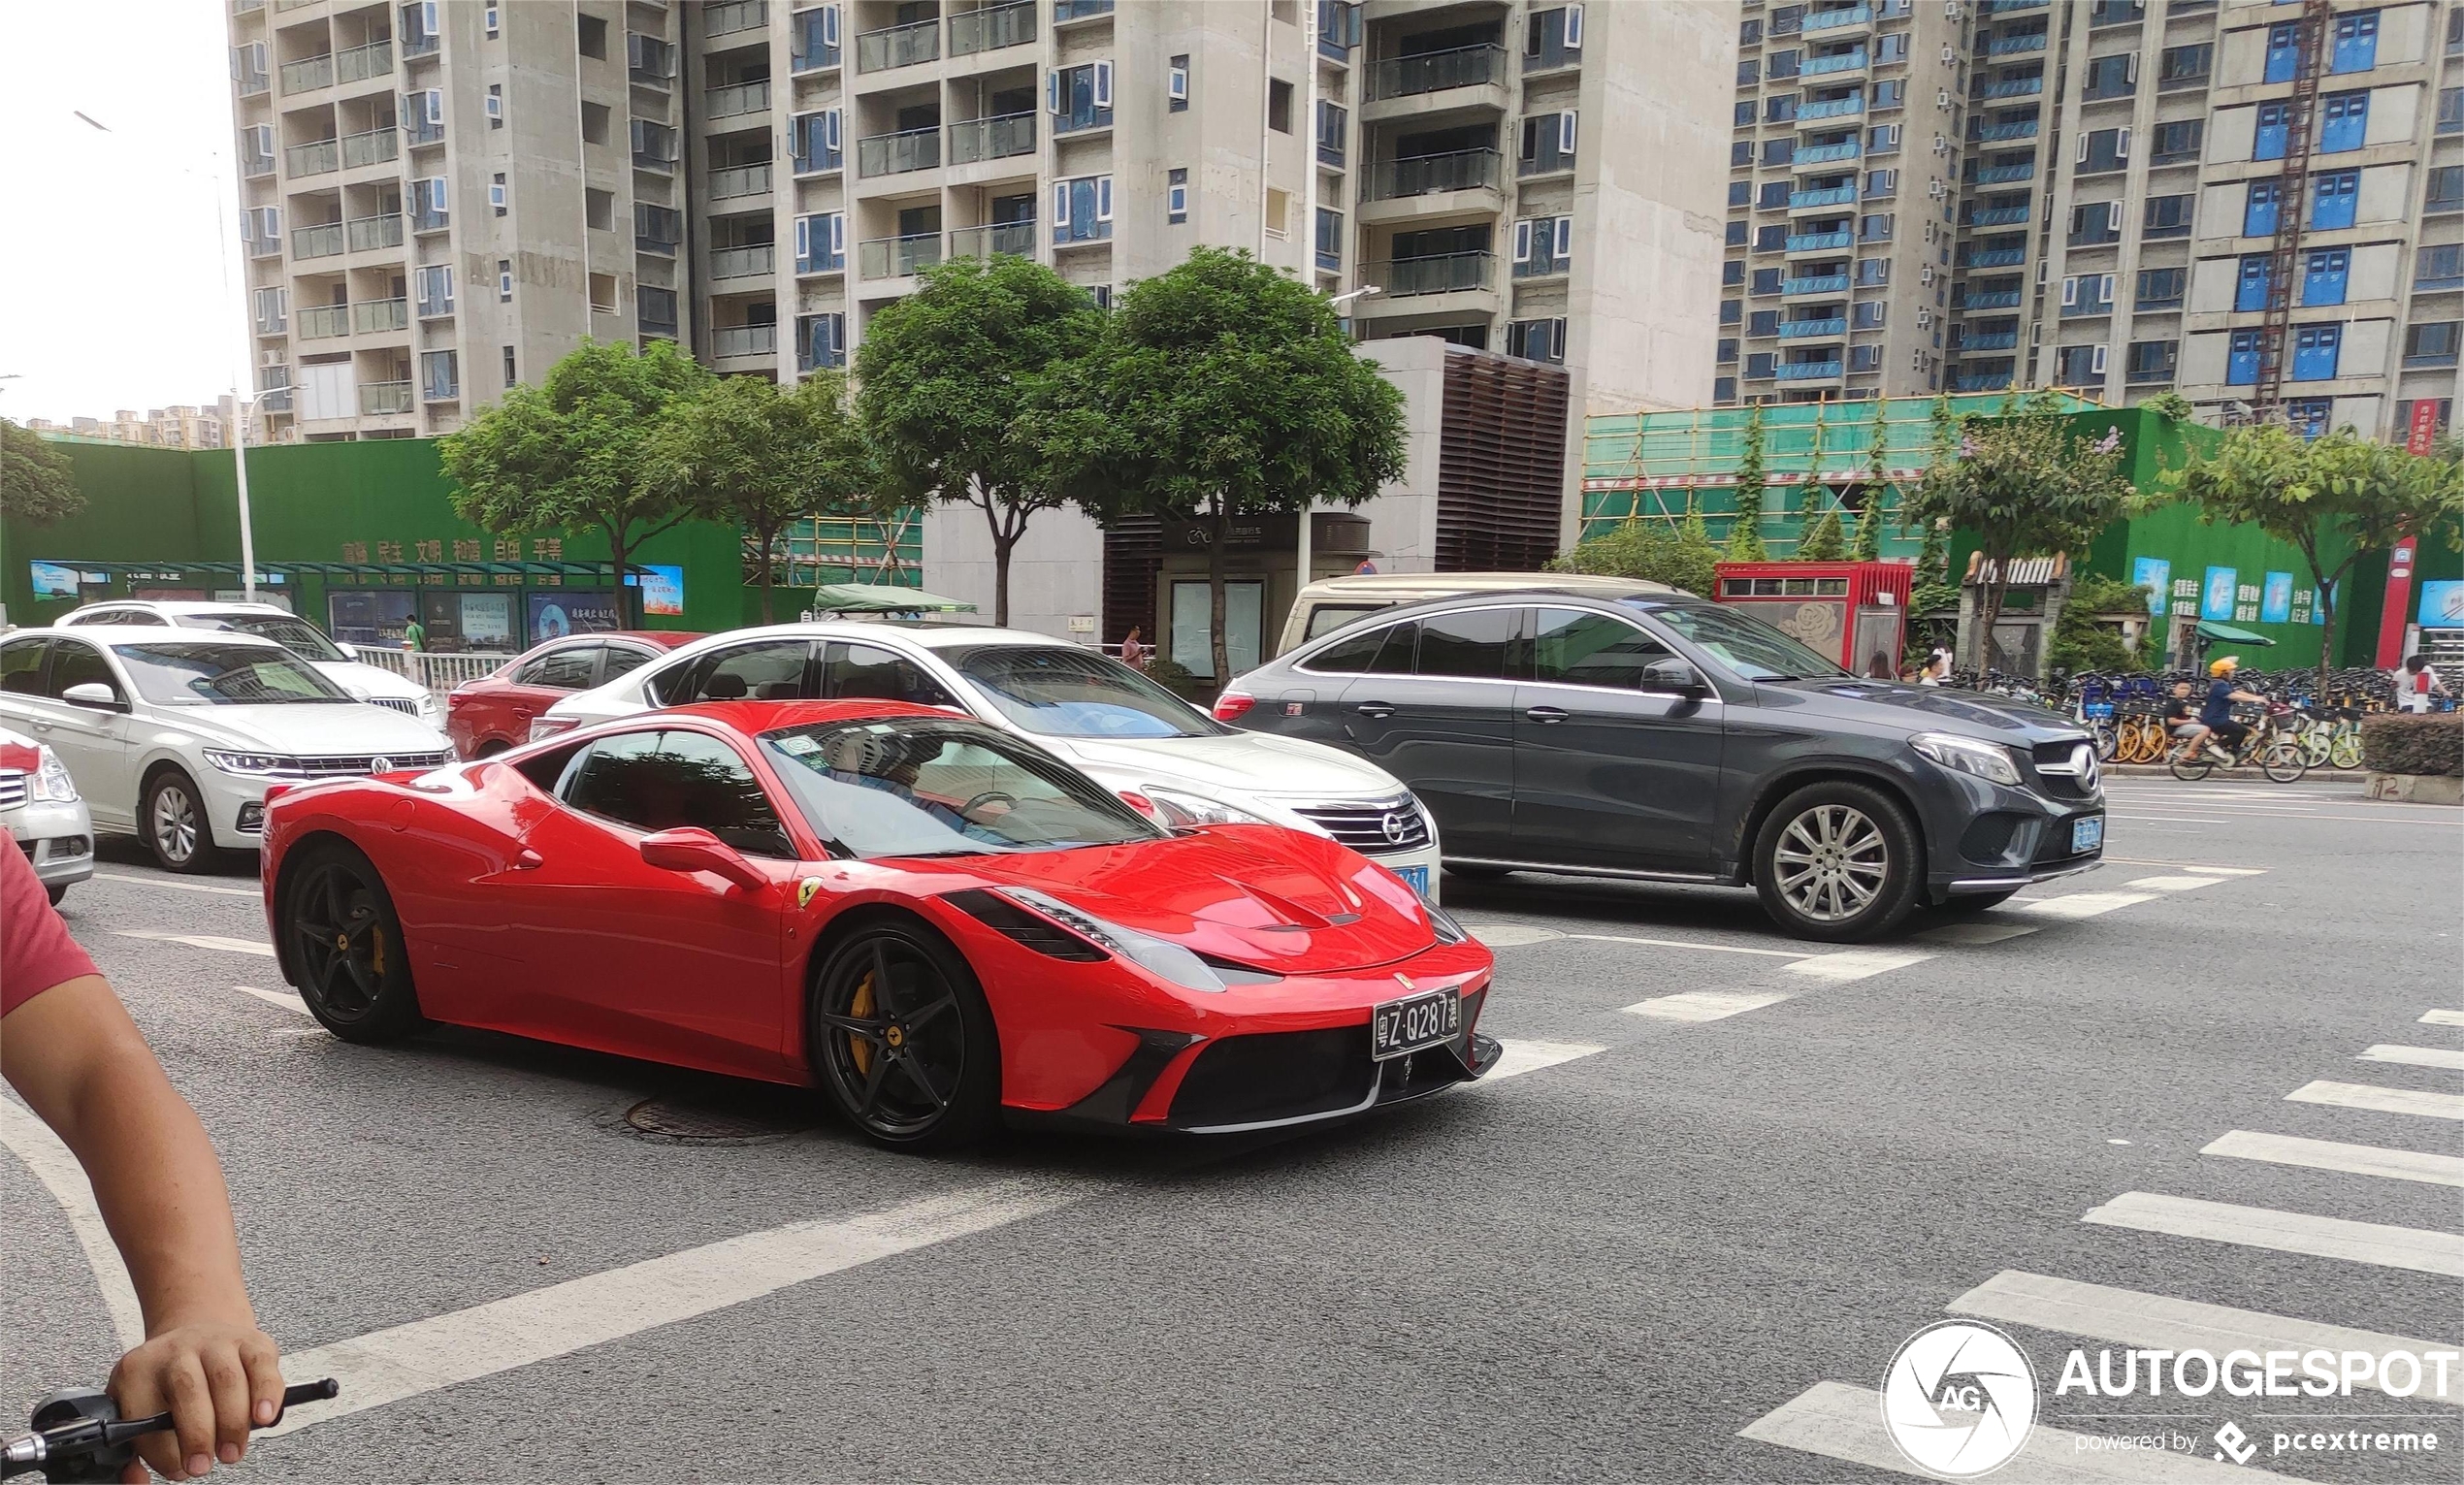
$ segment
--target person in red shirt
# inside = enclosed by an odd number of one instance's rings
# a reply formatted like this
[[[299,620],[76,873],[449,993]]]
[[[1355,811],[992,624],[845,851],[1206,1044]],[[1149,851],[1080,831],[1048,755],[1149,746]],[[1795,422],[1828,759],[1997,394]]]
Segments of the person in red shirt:
[[[194,1113],[175,1090],[112,988],[71,937],[20,849],[0,845],[0,1074],[77,1155],[141,1302],[147,1337],[114,1366],[109,1389],[123,1417],[172,1411],[176,1428],[139,1440],[143,1462],[173,1480],[193,1478],[243,1457],[250,1430],[276,1421],[283,1389],[276,1348],[258,1327],[243,1282],[227,1189],[214,1150]],[[146,1469],[133,1463],[122,1479],[143,1484]]]

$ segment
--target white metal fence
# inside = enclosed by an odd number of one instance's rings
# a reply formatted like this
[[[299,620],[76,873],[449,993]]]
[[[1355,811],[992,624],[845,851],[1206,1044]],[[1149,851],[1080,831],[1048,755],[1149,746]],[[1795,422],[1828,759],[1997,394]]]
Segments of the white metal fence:
[[[359,661],[393,671],[420,684],[439,695],[461,683],[488,675],[505,662],[509,655],[479,653],[429,653],[365,646],[358,647]]]

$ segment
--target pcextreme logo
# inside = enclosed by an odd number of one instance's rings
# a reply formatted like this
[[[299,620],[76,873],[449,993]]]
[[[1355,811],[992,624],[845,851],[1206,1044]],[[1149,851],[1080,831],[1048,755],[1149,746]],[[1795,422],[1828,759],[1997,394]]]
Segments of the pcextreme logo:
[[[2025,1444],[2037,1415],[2038,1390],[2032,1367],[2018,1345],[2000,1329],[1973,1322],[1951,1320],[1926,1327],[1904,1343],[1891,1362],[1881,1393],[1884,1422],[1895,1446],[1917,1468],[1939,1476],[1961,1479],[1984,1475],[2010,1461]]]

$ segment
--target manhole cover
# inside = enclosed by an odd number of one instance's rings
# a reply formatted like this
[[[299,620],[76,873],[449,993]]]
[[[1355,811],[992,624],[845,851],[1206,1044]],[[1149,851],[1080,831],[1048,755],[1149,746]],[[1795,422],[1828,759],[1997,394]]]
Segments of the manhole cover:
[[[646,1099],[629,1108],[623,1118],[632,1131],[657,1139],[688,1143],[741,1145],[784,1139],[810,1126],[812,1120],[787,1101],[753,1097],[729,1098],[668,1093]]]

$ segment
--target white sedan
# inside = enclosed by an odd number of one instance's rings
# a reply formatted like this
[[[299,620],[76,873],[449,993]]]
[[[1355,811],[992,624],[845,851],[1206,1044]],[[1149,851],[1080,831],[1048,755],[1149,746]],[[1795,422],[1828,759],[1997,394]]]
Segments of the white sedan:
[[[408,715],[357,700],[281,644],[242,634],[157,627],[83,627],[15,631],[0,640],[0,723],[52,748],[86,799],[97,830],[139,835],[164,866],[177,871],[203,871],[219,848],[253,850],[260,844],[266,791],[273,784],[441,766],[453,757],[441,732]]]
[[[364,661],[356,647],[337,643],[302,618],[276,604],[189,600],[120,599],[88,604],[57,620],[59,627],[105,625],[161,626],[243,633],[276,641],[310,664],[353,697],[402,712],[441,730],[446,720],[443,705],[424,685],[393,670]]]
[[[93,870],[92,828],[89,814],[66,767],[52,748],[19,732],[0,726],[0,827],[23,850],[53,904],[60,903],[69,887],[91,877]]]
[[[1264,821],[1330,837],[1382,863],[1434,901],[1439,846],[1433,821],[1405,785],[1372,763],[1321,744],[1225,727],[1141,673],[1096,651],[1029,632],[995,628],[820,622],[742,630],[702,639],[611,683],[560,699],[533,724],[533,739],[655,708],[722,699],[850,698],[890,699],[951,708],[1038,742],[1168,825]]]

